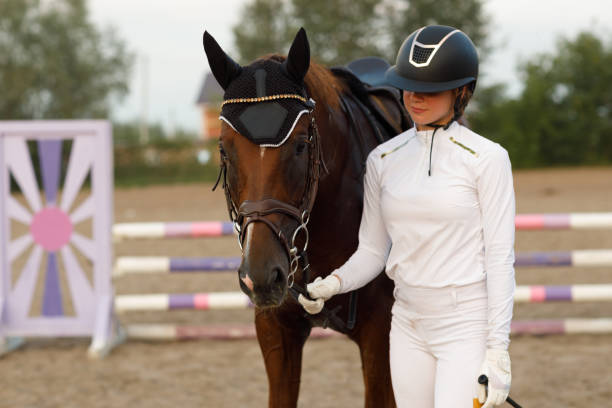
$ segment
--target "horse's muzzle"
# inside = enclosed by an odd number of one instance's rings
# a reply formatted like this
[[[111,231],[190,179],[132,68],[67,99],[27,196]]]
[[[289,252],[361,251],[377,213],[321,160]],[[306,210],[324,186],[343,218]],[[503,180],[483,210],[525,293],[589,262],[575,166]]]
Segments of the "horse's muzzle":
[[[242,266],[239,270],[239,282],[241,290],[246,294],[257,307],[262,308],[266,308],[277,307],[281,305],[285,299],[287,292],[287,274],[279,267],[274,267],[266,273],[258,275],[263,278],[252,280],[249,273]]]

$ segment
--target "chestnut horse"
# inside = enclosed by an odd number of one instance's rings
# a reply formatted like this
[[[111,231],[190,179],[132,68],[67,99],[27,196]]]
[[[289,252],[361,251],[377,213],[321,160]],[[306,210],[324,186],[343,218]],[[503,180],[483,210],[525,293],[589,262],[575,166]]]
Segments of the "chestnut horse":
[[[389,338],[393,284],[384,273],[355,293],[336,296],[327,302],[323,311],[315,316],[307,315],[295,298],[313,278],[326,275],[347,260],[357,247],[363,196],[363,178],[367,154],[380,142],[402,132],[407,125],[407,117],[397,97],[391,91],[374,93],[369,108],[356,98],[346,79],[349,74],[338,76],[328,69],[310,62],[309,46],[305,32],[302,28],[296,35],[287,58],[276,55],[265,57],[243,67],[231,60],[208,32],[204,32],[204,47],[213,73],[225,92],[221,117],[223,121],[220,139],[221,168],[220,175],[226,195],[230,216],[239,233],[239,242],[243,251],[239,275],[240,287],[255,304],[255,320],[257,336],[265,363],[269,384],[269,407],[296,407],[298,398],[303,346],[313,326],[327,326],[343,333],[358,344],[362,361],[366,407],[395,407],[389,369]],[[386,127],[376,123],[382,118],[387,120]]]

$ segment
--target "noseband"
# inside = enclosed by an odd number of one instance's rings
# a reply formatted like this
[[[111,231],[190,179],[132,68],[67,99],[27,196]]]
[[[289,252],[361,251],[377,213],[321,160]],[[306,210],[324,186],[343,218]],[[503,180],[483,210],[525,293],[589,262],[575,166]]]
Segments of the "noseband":
[[[304,273],[308,273],[309,265],[306,253],[309,240],[309,234],[307,226],[317,193],[321,169],[329,173],[323,161],[319,133],[315,122],[314,109],[309,111],[310,121],[308,132],[309,156],[309,161],[305,192],[297,207],[282,201],[271,198],[257,201],[251,201],[247,200],[241,203],[239,207],[233,202],[227,181],[227,157],[221,153],[220,173],[213,189],[216,188],[222,177],[223,181],[222,187],[225,193],[229,216],[238,235],[238,240],[241,250],[247,228],[251,223],[260,222],[266,225],[278,239],[284,248],[289,260],[290,270],[288,277],[288,288],[293,287],[296,273],[300,265]],[[290,241],[283,232],[281,227],[266,217],[273,214],[279,214],[289,217],[299,224],[293,232]],[[301,231],[305,238],[303,248],[298,248],[296,243]]]

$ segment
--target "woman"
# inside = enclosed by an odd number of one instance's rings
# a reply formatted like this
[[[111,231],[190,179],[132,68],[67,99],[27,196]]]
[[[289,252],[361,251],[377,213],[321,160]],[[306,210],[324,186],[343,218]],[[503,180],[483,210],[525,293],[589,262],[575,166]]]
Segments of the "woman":
[[[358,249],[345,264],[324,279],[308,284],[307,289],[314,301],[301,297],[300,302],[309,313],[318,313],[327,299],[336,294],[352,291],[368,283],[384,268],[395,284],[390,337],[390,363],[393,387],[398,407],[439,408],[480,406],[476,398],[487,408],[502,404],[508,395],[511,377],[508,350],[514,291],[514,226],[515,206],[511,166],[506,150],[458,123],[475,87],[478,71],[478,58],[474,45],[462,31],[446,26],[427,26],[412,33],[400,48],[396,64],[386,72],[387,83],[403,90],[403,102],[416,126],[372,150],[367,161],[364,206],[360,228]],[[482,374],[489,376],[488,395],[476,379]]]

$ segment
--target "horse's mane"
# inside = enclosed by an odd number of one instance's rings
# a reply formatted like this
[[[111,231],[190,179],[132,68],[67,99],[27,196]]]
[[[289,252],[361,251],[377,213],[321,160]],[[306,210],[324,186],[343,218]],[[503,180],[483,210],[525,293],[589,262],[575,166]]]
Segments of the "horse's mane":
[[[309,96],[320,104],[323,104],[335,109],[340,109],[340,94],[349,91],[345,82],[339,79],[333,74],[331,70],[317,63],[311,61],[309,69],[304,80]],[[279,62],[284,62],[286,57],[276,54],[270,54],[260,59],[268,59]]]

